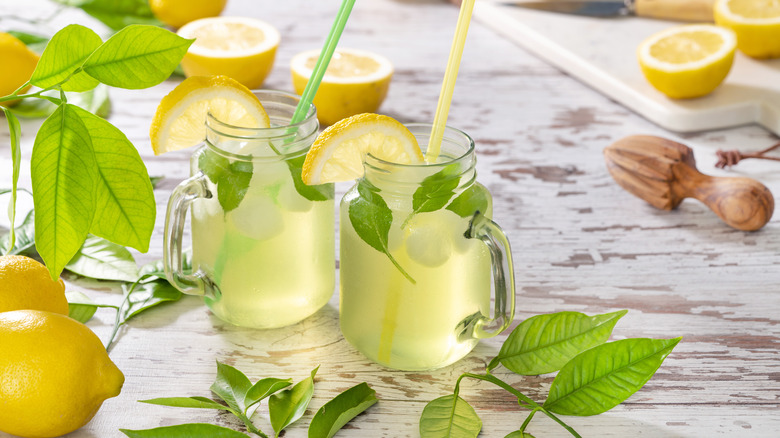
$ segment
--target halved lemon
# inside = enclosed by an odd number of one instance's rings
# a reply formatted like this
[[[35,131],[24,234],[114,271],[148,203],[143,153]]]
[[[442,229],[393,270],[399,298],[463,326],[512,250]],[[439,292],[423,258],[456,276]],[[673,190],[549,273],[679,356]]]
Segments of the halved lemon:
[[[393,67],[389,60],[377,54],[361,50],[340,48],[334,53],[313,102],[317,109],[319,122],[325,125],[331,125],[344,118],[363,113],[372,113],[377,111],[387,94],[393,71]],[[320,53],[319,49],[296,54],[291,61],[291,69],[293,85],[298,94],[302,94],[307,84]]]
[[[230,78],[222,76],[208,77],[195,76],[186,79],[160,101],[151,125],[150,134],[152,149],[156,155],[193,146],[203,141],[206,136],[206,117],[209,112],[219,121],[235,126],[254,128],[266,128],[270,126],[269,118],[262,105],[255,95],[247,88]]]
[[[662,31],[651,36],[641,43],[638,49],[638,58],[642,71],[650,84],[669,97],[679,99],[700,97],[712,92],[727,76],[731,67],[736,47],[736,35],[730,30],[719,26],[704,24],[678,26]]]
[[[747,55],[756,58],[775,58],[780,57],[780,1],[774,0],[718,0],[714,6],[715,20],[717,24],[730,28],[737,34],[737,45],[740,50]]]
[[[391,117],[375,114],[360,114],[342,120],[329,127],[317,138],[306,156],[302,172],[302,181],[311,185],[354,180],[364,175],[363,160],[367,154],[386,161],[403,164],[419,164],[424,162],[423,155],[414,135],[402,124]]]
[[[279,32],[270,24],[253,18],[243,17],[213,17],[193,21],[180,28],[176,34],[188,39],[195,38],[195,42],[190,47],[182,60],[182,67],[186,76],[221,75],[229,76],[251,89],[260,88],[272,68],[280,38]]]
[[[224,8],[227,0],[149,0],[149,6],[154,16],[164,23],[174,28],[178,28],[185,24],[197,19],[207,17],[218,16]]]

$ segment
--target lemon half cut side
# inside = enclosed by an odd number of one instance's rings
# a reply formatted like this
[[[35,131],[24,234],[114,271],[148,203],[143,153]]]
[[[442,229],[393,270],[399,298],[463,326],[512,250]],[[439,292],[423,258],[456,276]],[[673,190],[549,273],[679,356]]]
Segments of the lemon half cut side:
[[[737,35],[737,43],[739,50],[749,56],[756,58],[780,58],[780,1],[774,0],[717,0],[714,6],[714,16],[717,24],[732,29]]]
[[[641,43],[638,49],[638,58],[641,69],[650,84],[669,97],[679,99],[700,97],[710,93],[725,79],[731,68],[736,47],[736,36],[733,31],[719,26],[703,24],[677,26],[654,34]]]

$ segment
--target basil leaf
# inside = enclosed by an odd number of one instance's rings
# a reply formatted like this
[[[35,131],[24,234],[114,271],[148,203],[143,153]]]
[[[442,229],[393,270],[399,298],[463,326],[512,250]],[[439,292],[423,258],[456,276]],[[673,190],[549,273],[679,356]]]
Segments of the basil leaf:
[[[335,195],[335,191],[334,184],[308,185],[302,181],[302,169],[305,159],[305,155],[292,159],[286,161],[291,174],[294,186],[297,192],[303,197],[312,201],[321,201],[332,200]]]
[[[225,213],[237,208],[240,203],[246,194],[252,177],[253,170],[253,166],[251,162],[239,161],[230,163],[230,164],[225,172],[218,178],[217,185],[217,193],[219,202]]]
[[[603,413],[619,404],[641,388],[653,375],[667,356],[682,338],[666,339],[655,339],[639,338],[622,340],[601,345],[579,354],[562,368],[552,383],[544,408],[551,412],[564,415],[587,416]]]
[[[124,247],[99,237],[89,236],[71,261],[65,266],[67,270],[82,276],[95,279],[134,282],[138,276],[137,265],[131,253]]]
[[[380,195],[361,183],[357,183],[357,194],[353,193],[346,194],[345,199],[349,199],[348,210],[349,220],[358,236],[371,247],[385,254],[401,273],[411,282],[415,284],[414,280],[398,263],[388,250],[388,237],[393,217],[392,212]]]
[[[345,424],[377,402],[376,392],[364,382],[357,385],[343,392],[328,402],[320,408],[311,421],[308,431],[308,438],[332,438]]]
[[[481,184],[474,182],[469,188],[465,190],[452,201],[446,208],[462,217],[471,217],[478,211],[488,215],[489,203],[489,192]]]
[[[319,366],[311,372],[310,376],[298,383],[292,388],[273,395],[269,398],[269,411],[271,424],[275,432],[277,438],[282,430],[299,419],[304,414],[307,407],[311,400],[313,393],[314,378]]]
[[[69,317],[83,323],[88,322],[93,316],[99,306],[98,304],[93,302],[90,298],[81,292],[76,291],[74,292],[65,292],[65,295],[68,302],[69,310]]]
[[[590,316],[576,312],[563,312],[535,316],[527,319],[515,328],[503,344],[498,356],[491,361],[487,368],[490,372],[500,363],[515,373],[523,375],[536,375],[557,371],[579,353],[607,341],[617,321],[626,314],[627,309],[612,313]]]
[[[115,31],[120,30],[125,27],[132,24],[147,24],[157,26],[164,26],[161,22],[155,18],[149,6],[148,0],[91,0],[78,5],[83,11],[102,22]]]
[[[156,206],[153,191],[146,168],[137,150],[122,132],[105,120],[83,109],[74,107],[75,112],[89,132],[97,166],[96,191],[96,213],[90,227],[91,233],[122,245],[130,246],[144,253],[148,250],[156,214]]]
[[[59,84],[63,84],[62,88],[67,91],[85,91],[93,88],[98,85],[98,81],[81,72],[72,75],[96,49],[101,46],[102,40],[95,32],[88,28],[77,24],[70,24],[54,34],[45,49],[30,80],[33,85],[45,89]]]
[[[15,245],[16,235],[15,226],[17,191],[21,161],[21,148],[20,144],[21,128],[18,119],[9,111],[4,107],[0,106],[5,115],[9,129],[12,164],[12,180],[11,199],[8,205],[9,228],[8,247],[12,249]]]
[[[250,380],[239,370],[229,365],[217,361],[217,376],[215,381],[210,388],[217,396],[228,404],[227,405],[243,414],[246,410],[245,401],[247,393],[252,386]]]
[[[210,424],[200,423],[186,424],[160,427],[152,429],[140,430],[119,429],[122,433],[131,438],[249,438],[245,434],[223,427]]]
[[[180,299],[183,294],[166,281],[158,280],[143,284],[134,284],[132,291],[128,291],[129,295],[127,304],[122,310],[122,325],[126,322],[144,311],[163,303],[176,301]]]
[[[205,397],[168,397],[164,398],[158,398],[146,400],[139,400],[139,402],[158,405],[173,407],[189,408],[208,409],[213,409],[231,411],[230,407],[223,405]]]
[[[246,393],[244,403],[248,407],[268,397],[274,393],[291,385],[292,383],[292,379],[265,378],[260,380],[253,385]]]
[[[460,438],[477,437],[482,427],[482,422],[472,407],[463,399],[455,395],[448,395],[436,399],[428,403],[423,410],[420,421],[420,432],[421,438],[447,438],[456,437]]]
[[[63,268],[74,256],[86,238],[94,217],[97,168],[89,131],[77,113],[82,110],[69,104],[62,104],[41,126],[35,139],[31,159],[31,175],[34,197],[36,240],[37,249],[54,279],[58,278]]]
[[[414,192],[412,202],[413,210],[413,214],[424,212],[428,212],[435,211],[445,206],[454,194],[454,191],[458,186],[460,179],[457,175],[458,168],[457,165],[450,165],[445,167],[440,171],[423,179],[416,191]]]
[[[167,78],[176,67],[193,41],[182,38],[169,31],[154,26],[144,25],[130,25],[116,33],[92,53],[83,65],[83,69],[92,77],[107,85],[130,89],[146,88],[158,84]]]
[[[11,246],[10,239],[10,232],[0,237],[0,254],[6,255],[25,254],[30,254],[35,252],[34,212],[32,209],[23,221],[15,230],[15,245]]]

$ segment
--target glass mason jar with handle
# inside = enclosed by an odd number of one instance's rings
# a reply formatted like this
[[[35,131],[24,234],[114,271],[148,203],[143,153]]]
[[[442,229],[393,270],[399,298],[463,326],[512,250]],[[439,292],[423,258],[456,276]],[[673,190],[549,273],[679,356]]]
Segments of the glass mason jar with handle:
[[[414,165],[387,162],[368,155],[364,161],[365,175],[342,199],[340,209],[340,328],[348,341],[370,359],[388,367],[403,370],[427,370],[443,367],[456,361],[468,353],[480,339],[493,336],[504,330],[513,318],[515,301],[514,276],[509,243],[501,228],[491,220],[492,198],[487,189],[476,181],[474,142],[468,135],[455,129],[447,127],[437,163]],[[427,140],[432,126],[423,124],[406,125],[423,146]],[[491,288],[495,298],[491,317]]]
[[[307,186],[301,180],[301,170],[306,153],[318,134],[317,110],[312,106],[305,120],[295,126],[289,123],[298,101],[298,96],[279,91],[255,91],[269,116],[272,128],[252,129],[232,126],[207,116],[207,140],[191,157],[191,177],[177,186],[170,198],[165,222],[164,263],[168,280],[182,292],[204,296],[207,306],[222,320],[240,326],[259,328],[281,327],[295,323],[314,313],[330,299],[335,285],[333,185]],[[187,209],[191,209],[192,253],[193,272],[185,272],[182,266],[182,238]]]

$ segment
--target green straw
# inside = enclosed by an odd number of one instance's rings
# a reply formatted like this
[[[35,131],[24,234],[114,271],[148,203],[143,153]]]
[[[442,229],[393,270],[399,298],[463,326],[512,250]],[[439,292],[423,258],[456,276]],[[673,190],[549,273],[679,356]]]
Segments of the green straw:
[[[334,52],[355,2],[355,0],[343,0],[341,6],[315,66],[291,120],[290,124],[296,124],[303,121],[307,113],[320,84]]]

